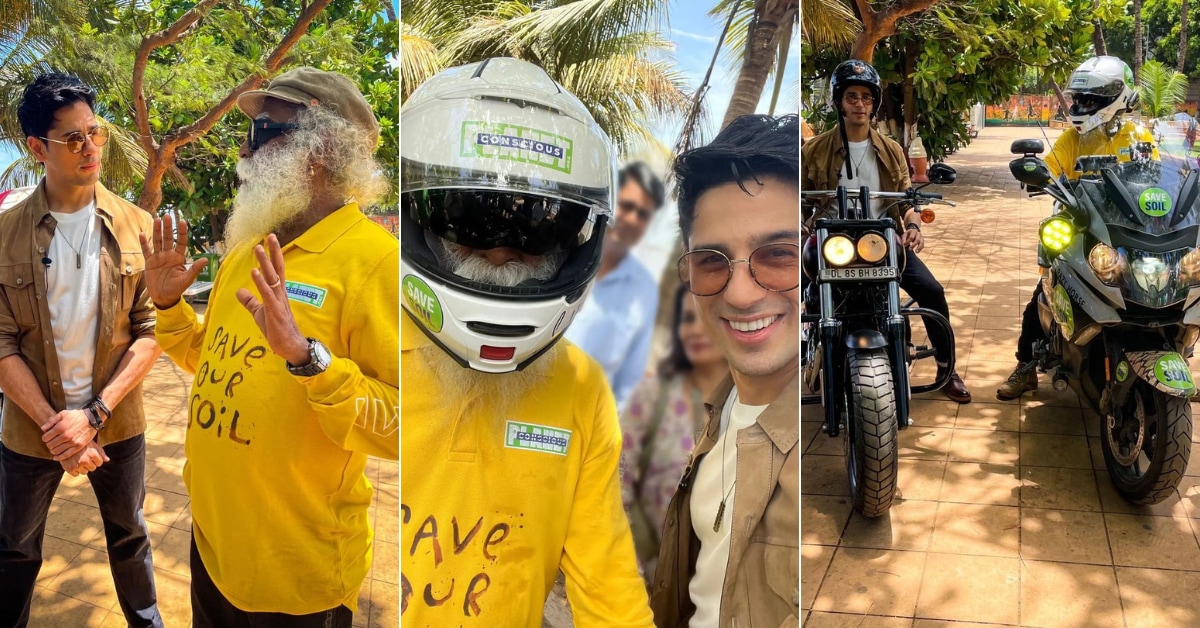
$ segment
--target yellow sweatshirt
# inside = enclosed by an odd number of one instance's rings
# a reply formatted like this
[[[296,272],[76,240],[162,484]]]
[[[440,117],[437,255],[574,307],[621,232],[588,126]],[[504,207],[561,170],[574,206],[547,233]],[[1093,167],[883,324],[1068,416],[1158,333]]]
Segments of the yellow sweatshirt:
[[[1105,155],[1117,156],[1120,162],[1130,161],[1132,152],[1136,144],[1143,142],[1154,144],[1154,138],[1145,127],[1131,120],[1126,120],[1116,134],[1111,137],[1101,128],[1094,129],[1082,136],[1073,128],[1066,129],[1055,143],[1046,161],[1048,168],[1055,179],[1065,173],[1068,179],[1076,180],[1082,175],[1075,170],[1076,160],[1082,156]],[[1157,160],[1161,159],[1156,145],[1152,152],[1152,159]]]
[[[235,295],[240,287],[259,295],[249,273],[257,266],[252,243],[232,249],[220,266],[203,325],[184,301],[158,313],[157,338],[164,351],[182,368],[195,375],[190,396],[184,478],[190,494],[196,545],[213,582],[229,601],[244,611],[308,614],[344,605],[355,610],[360,587],[370,566],[372,535],[367,516],[373,489],[364,474],[368,454],[393,459],[398,458],[398,332],[395,322],[399,317],[398,241],[350,204],[336,211],[283,248],[289,303],[301,333],[321,341],[334,357],[324,374],[302,379],[288,373],[284,359],[272,353],[264,336]]]
[[[612,394],[598,364],[564,339],[553,351],[558,358],[547,381],[503,418],[479,415],[477,408],[495,406],[490,399],[463,400],[447,398],[416,350],[431,343],[406,315],[402,320],[403,416],[401,470],[401,627],[540,628],[543,605],[561,567],[577,628],[653,627],[644,584],[639,577],[629,525],[622,507],[618,470],[622,439]]]

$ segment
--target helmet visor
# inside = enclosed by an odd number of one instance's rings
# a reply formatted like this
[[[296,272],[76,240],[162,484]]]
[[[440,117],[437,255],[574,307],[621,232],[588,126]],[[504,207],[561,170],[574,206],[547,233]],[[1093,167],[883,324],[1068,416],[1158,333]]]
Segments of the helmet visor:
[[[464,189],[431,189],[404,193],[401,202],[409,216],[416,224],[449,241],[477,250],[511,247],[527,254],[541,256],[560,251],[568,251],[590,239],[593,225],[589,220],[590,208],[582,204],[545,196],[486,190]]]
[[[1115,100],[1115,96],[1103,96],[1090,93],[1072,93],[1072,104],[1070,108],[1071,115],[1090,115],[1112,104]]]

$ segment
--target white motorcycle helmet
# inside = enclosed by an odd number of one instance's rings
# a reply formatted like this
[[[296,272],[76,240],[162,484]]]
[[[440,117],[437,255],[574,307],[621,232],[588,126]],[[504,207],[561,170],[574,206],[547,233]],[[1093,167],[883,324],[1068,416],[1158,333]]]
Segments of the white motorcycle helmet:
[[[1124,112],[1133,110],[1139,98],[1135,88],[1133,72],[1125,62],[1113,56],[1100,56],[1089,59],[1079,66],[1072,75],[1064,93],[1073,100],[1069,113],[1070,122],[1081,135],[1109,123],[1117,116]]]
[[[612,218],[617,168],[610,140],[579,100],[566,91],[538,66],[511,58],[495,58],[442,71],[421,85],[408,99],[401,116],[401,269],[404,311],[427,336],[465,367],[494,374],[523,369],[559,341],[582,305],[599,268],[605,227]],[[479,251],[508,246],[533,256],[552,256],[561,263],[556,274],[546,281],[528,280],[511,288],[465,279],[448,269],[447,242]]]

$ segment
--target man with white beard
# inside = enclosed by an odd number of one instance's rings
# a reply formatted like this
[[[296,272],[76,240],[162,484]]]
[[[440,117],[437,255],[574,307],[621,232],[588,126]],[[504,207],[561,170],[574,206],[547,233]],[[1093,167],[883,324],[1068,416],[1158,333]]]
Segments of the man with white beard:
[[[600,365],[561,337],[586,297],[599,268],[605,228],[612,219],[615,181],[611,144],[583,106],[537,66],[513,59],[496,58],[444,71],[419,87],[410,97],[401,116],[401,272],[406,316],[401,320],[402,403],[401,626],[541,627],[544,603],[561,568],[576,627],[651,627],[647,594],[638,573],[630,529],[622,507],[618,471],[622,442],[613,396]]]
[[[398,333],[391,321],[398,319],[398,242],[359,209],[376,201],[385,189],[373,156],[379,129],[372,111],[356,86],[342,75],[300,67],[275,78],[266,90],[243,93],[237,104],[253,120],[237,166],[241,183],[226,230],[228,253],[217,274],[203,324],[181,296],[206,263],[187,264],[187,224],[156,219],[152,234],[142,236],[150,295],[158,311],[157,339],[167,354],[194,377],[189,409],[184,478],[190,494],[193,526],[191,594],[194,626],[280,625],[348,627],[371,562],[372,533],[368,518],[372,489],[364,474],[368,454],[393,459],[398,457]]]

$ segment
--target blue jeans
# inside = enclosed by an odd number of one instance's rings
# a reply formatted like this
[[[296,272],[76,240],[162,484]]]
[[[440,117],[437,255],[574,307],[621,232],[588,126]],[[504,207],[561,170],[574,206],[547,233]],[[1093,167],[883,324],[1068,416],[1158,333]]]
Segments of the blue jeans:
[[[102,517],[110,565],[120,608],[129,626],[162,628],[163,622],[157,607],[150,542],[143,514],[145,491],[145,438],[139,436],[104,447],[110,461],[88,474]],[[61,464],[53,460],[26,456],[13,452],[0,444],[0,628],[22,628],[28,624],[33,593],[42,562],[43,537],[49,508],[64,472]]]

